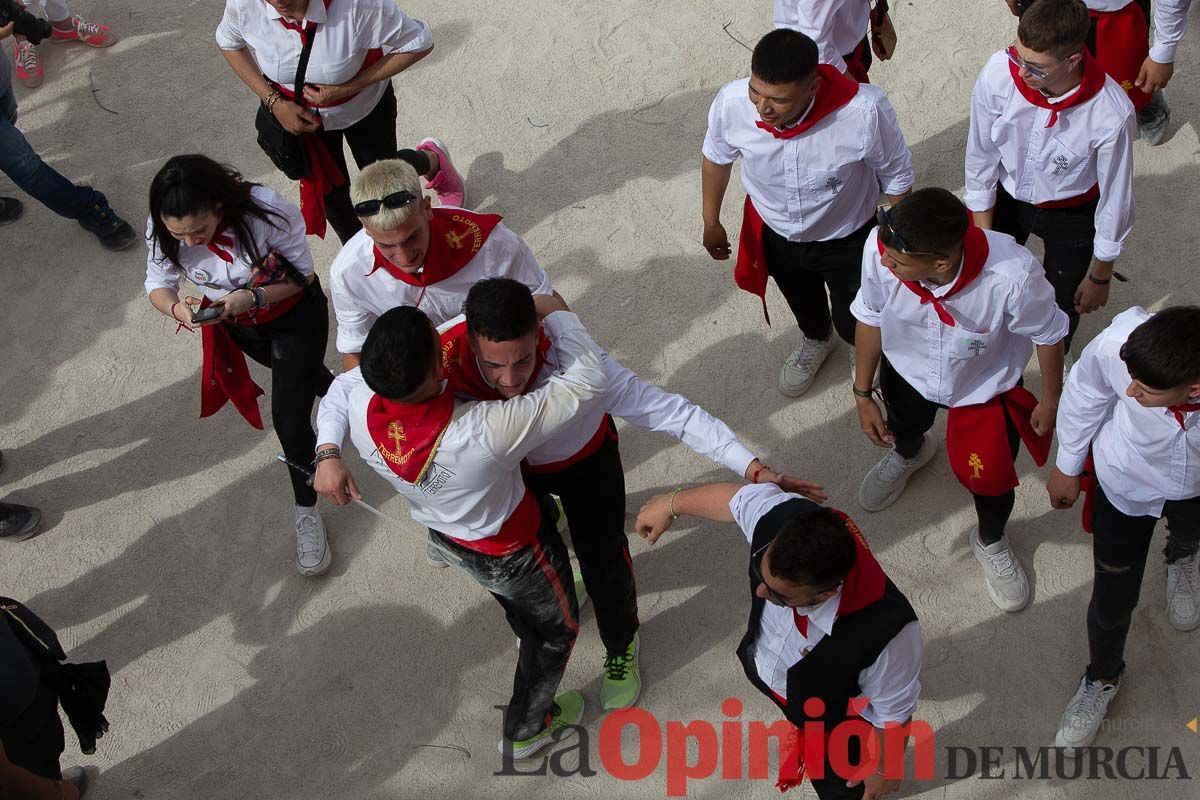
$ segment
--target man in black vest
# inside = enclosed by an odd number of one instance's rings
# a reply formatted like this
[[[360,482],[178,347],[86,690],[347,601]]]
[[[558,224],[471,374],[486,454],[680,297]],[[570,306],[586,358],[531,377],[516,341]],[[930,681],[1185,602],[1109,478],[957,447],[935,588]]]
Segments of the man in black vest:
[[[722,522],[736,522],[751,542],[749,573],[752,597],[749,627],[736,652],[751,683],[775,702],[794,726],[820,721],[826,736],[849,717],[848,701],[861,696],[869,700],[856,714],[877,730],[877,739],[886,750],[895,738],[882,733],[887,723],[908,724],[920,695],[921,633],[913,607],[883,572],[855,524],[845,515],[769,484],[711,484],[655,496],[642,508],[636,523],[639,534],[652,544],[681,515],[688,514]],[[876,770],[861,781],[848,780],[834,771],[827,748],[822,748],[826,758],[820,778],[809,764],[813,786],[820,798],[875,798],[899,789],[899,774],[883,775],[885,765],[902,763],[896,754],[876,753]],[[785,790],[799,783],[805,774],[803,734],[791,742],[791,754],[781,754],[780,788]],[[852,737],[842,762],[858,766],[864,759],[858,739]],[[824,709],[808,702],[816,697]]]

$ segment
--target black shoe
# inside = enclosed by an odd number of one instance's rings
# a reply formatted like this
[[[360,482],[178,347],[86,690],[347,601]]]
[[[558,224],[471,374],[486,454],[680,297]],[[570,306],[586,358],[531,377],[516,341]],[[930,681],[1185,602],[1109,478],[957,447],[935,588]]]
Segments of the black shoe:
[[[4,197],[0,197],[0,225],[5,225],[14,222],[23,215],[24,206],[21,201],[14,198]]]
[[[41,513],[37,508],[16,504],[0,503],[0,540],[12,542],[24,541],[37,533],[41,522]]]
[[[86,230],[96,236],[103,247],[111,251],[125,250],[139,239],[132,227],[112,210],[103,194],[97,192],[98,199],[89,212],[77,221]]]

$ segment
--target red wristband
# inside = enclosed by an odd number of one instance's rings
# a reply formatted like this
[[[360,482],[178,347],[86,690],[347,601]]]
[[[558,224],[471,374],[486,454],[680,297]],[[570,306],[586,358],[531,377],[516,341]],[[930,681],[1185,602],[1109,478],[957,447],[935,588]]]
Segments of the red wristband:
[[[751,479],[751,483],[757,484],[760,473],[764,470],[769,468],[765,465],[761,465],[756,469],[752,472]]]

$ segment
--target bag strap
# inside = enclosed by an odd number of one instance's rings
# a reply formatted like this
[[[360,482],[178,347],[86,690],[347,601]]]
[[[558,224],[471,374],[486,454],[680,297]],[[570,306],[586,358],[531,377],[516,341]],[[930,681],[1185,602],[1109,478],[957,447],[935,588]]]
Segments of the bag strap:
[[[294,90],[294,96],[301,106],[304,107],[303,93],[304,81],[310,56],[318,27],[316,23],[311,23],[311,27],[306,26],[303,45],[297,69]]]

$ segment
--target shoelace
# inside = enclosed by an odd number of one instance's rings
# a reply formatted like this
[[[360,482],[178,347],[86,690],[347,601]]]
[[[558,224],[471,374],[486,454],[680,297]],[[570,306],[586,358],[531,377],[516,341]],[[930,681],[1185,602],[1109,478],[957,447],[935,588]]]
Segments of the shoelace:
[[[301,555],[316,555],[321,549],[320,537],[316,519],[308,515],[303,515],[297,521],[297,541]]]
[[[891,450],[887,455],[879,470],[879,478],[882,483],[889,484],[900,478],[906,470],[911,460],[905,459],[897,454],[895,450]]]
[[[1200,589],[1196,583],[1196,571],[1194,567],[1195,555],[1187,559],[1181,559],[1174,564],[1179,568],[1177,572],[1178,576],[1178,583],[1177,592],[1187,597],[1195,597]]]
[[[77,16],[75,19],[75,28],[80,38],[88,38],[92,36],[101,34],[103,32],[102,27],[98,24],[83,20]]]
[[[1075,729],[1082,729],[1088,726],[1098,713],[1102,704],[1104,684],[1098,681],[1089,680],[1085,678],[1082,695],[1079,700],[1073,707],[1073,713],[1067,725]]]
[[[985,554],[993,569],[999,576],[1005,578],[1012,577],[1015,573],[1015,568],[1011,556],[1011,550],[1006,549],[998,553],[992,554]]]
[[[789,364],[793,369],[800,370],[807,370],[812,364],[816,360],[817,354],[821,348],[820,344],[814,346],[810,346],[806,344],[795,353],[793,358],[789,360]]]
[[[27,44],[20,47],[17,57],[16,62],[19,67],[28,72],[28,71],[36,69],[39,60],[36,48],[32,45]]]
[[[608,656],[605,658],[604,667],[606,678],[610,680],[625,680],[629,671],[632,658],[628,653],[614,656]]]

